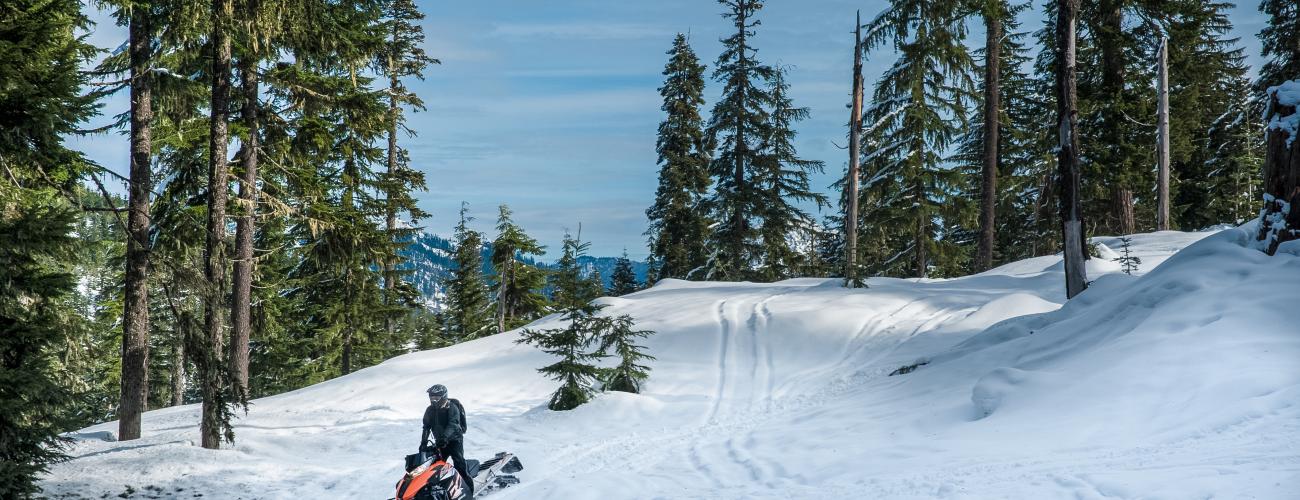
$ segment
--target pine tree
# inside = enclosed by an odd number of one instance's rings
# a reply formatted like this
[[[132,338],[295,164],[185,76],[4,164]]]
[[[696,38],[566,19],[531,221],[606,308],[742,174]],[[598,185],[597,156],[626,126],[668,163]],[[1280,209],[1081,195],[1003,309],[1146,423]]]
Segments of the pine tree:
[[[454,258],[455,266],[452,280],[448,283],[447,325],[447,334],[458,341],[467,341],[489,334],[491,329],[491,317],[488,290],[482,277],[481,234],[467,227],[473,217],[467,217],[468,205],[462,204],[459,222],[455,229],[456,247]]]
[[[542,330],[524,329],[516,343],[532,344],[550,355],[560,357],[559,361],[537,370],[552,379],[562,383],[551,398],[547,408],[557,411],[571,410],[589,401],[594,391],[593,386],[601,372],[594,362],[601,357],[601,353],[586,350],[595,339],[606,319],[593,315],[601,306],[587,304],[565,308],[562,319],[567,322],[566,327]]]
[[[649,221],[647,232],[651,256],[657,263],[655,277],[686,279],[703,266],[708,255],[706,246],[709,222],[702,206],[709,184],[708,160],[709,150],[699,109],[703,105],[704,65],[700,64],[685,35],[678,33],[668,54],[670,58],[664,70],[665,82],[659,89],[663,102],[661,109],[668,115],[659,126],[656,146],[660,168],[659,181],[654,204],[645,211]]]
[[[644,353],[644,347],[636,343],[638,339],[642,339],[654,334],[651,330],[634,330],[634,320],[629,314],[604,318],[603,331],[600,337],[600,345],[597,352],[602,355],[614,354],[620,358],[619,364],[604,371],[602,378],[604,389],[608,390],[635,393],[640,393],[642,385],[649,376],[650,368],[642,363],[656,358]]]
[[[899,58],[875,85],[873,104],[864,115],[870,126],[864,130],[864,168],[861,235],[863,250],[876,259],[863,261],[879,273],[925,277],[932,266],[944,273],[956,270],[965,260],[961,246],[948,234],[971,209],[957,191],[962,181],[958,172],[946,166],[943,156],[965,123],[965,105],[972,93],[972,62],[962,43],[965,33],[962,4],[951,0],[893,0],[891,6],[869,23],[865,43],[868,51],[889,43],[899,51]]]
[[[520,261],[520,257],[543,255],[545,249],[511,220],[511,211],[507,205],[499,205],[498,235],[492,243],[491,265],[497,277],[491,288],[495,304],[497,331],[504,332],[541,316],[546,310],[546,299],[541,290],[545,284],[545,273],[536,267]]]
[[[736,280],[748,278],[759,259],[760,247],[756,241],[757,231],[754,219],[762,209],[753,176],[764,149],[761,141],[770,136],[770,119],[768,110],[774,100],[765,84],[773,77],[774,69],[758,62],[750,40],[760,22],[754,17],[763,6],[759,0],[719,0],[727,9],[722,16],[732,21],[736,33],[722,40],[724,51],[719,55],[712,77],[724,85],[720,99],[715,105],[707,129],[710,143],[719,149],[710,164],[709,171],[714,180],[713,193],[707,203],[715,225],[710,242],[712,253],[707,261],[704,277],[711,280]]]
[[[622,256],[617,259],[615,267],[611,276],[611,283],[608,289],[608,295],[617,297],[633,293],[642,288],[638,282],[634,270],[625,249]]]
[[[802,268],[808,256],[794,248],[791,240],[806,241],[814,237],[816,223],[813,217],[795,205],[794,201],[815,203],[819,208],[826,204],[826,196],[811,189],[810,173],[821,173],[825,167],[822,161],[801,159],[798,155],[793,142],[796,134],[793,127],[796,122],[806,119],[809,115],[808,109],[795,106],[788,94],[788,85],[785,81],[786,68],[772,71],[768,90],[771,100],[770,122],[766,128],[767,136],[762,138],[763,149],[754,163],[751,184],[759,209],[755,214],[761,221],[758,233],[761,246],[758,255],[760,261],[754,277],[764,281],[776,281],[801,275]]]

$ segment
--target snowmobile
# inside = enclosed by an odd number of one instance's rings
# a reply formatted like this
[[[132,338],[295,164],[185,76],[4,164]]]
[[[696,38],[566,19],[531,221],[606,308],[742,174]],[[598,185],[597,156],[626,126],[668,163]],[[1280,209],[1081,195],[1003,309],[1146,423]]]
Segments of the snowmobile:
[[[396,497],[389,500],[472,500],[466,487],[466,481],[446,458],[440,456],[435,452],[421,452],[406,456],[406,472],[396,485]],[[473,482],[475,496],[481,496],[496,490],[520,483],[519,479],[512,474],[523,469],[518,457],[506,452],[500,452],[490,459],[483,461],[466,459],[466,472]]]

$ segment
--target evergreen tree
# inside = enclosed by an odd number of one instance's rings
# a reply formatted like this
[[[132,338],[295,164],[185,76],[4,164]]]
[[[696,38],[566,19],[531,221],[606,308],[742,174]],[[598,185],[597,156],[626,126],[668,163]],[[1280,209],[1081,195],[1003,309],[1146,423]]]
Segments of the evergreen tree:
[[[1037,241],[1047,233],[1034,227],[1036,218],[1041,216],[1042,188],[1051,166],[1043,159],[1047,156],[1040,150],[1044,126],[1040,115],[1047,106],[1043,101],[1043,86],[1024,71],[1031,60],[1016,15],[1028,5],[1010,6],[998,21],[1003,34],[997,45],[1000,52],[997,81],[999,107],[997,117],[996,180],[992,253],[989,266],[1030,257]],[[984,121],[974,122],[960,138],[954,161],[966,180],[963,190],[969,200],[985,189],[976,186],[973,180],[980,179],[986,162]],[[983,84],[974,98],[982,109],[987,88]],[[977,61],[987,61],[984,48],[975,52]],[[985,66],[977,72],[985,73]]]
[[[590,244],[571,235],[566,231],[563,240],[563,250],[555,271],[548,278],[553,306],[561,310],[571,310],[582,307],[599,297],[604,291],[603,284],[598,274],[585,273],[578,259],[585,256]]]
[[[403,78],[413,77],[423,79],[423,70],[430,64],[441,64],[438,60],[427,56],[422,47],[424,35],[420,22],[424,17],[412,0],[388,0],[385,7],[385,25],[389,35],[380,54],[379,64],[388,78],[388,119],[386,161],[387,170],[380,185],[386,199],[385,229],[394,247],[389,259],[383,261],[384,273],[385,301],[391,308],[396,302],[411,301],[415,294],[411,287],[400,285],[401,254],[396,249],[410,240],[416,228],[398,226],[398,215],[404,211],[414,221],[428,215],[417,206],[411,192],[425,187],[423,172],[409,167],[409,154],[398,145],[398,128],[404,128],[410,137],[415,133],[405,126],[404,106],[417,110],[424,110],[423,101],[402,82]],[[395,318],[390,316],[384,323],[389,338],[395,335]]]
[[[709,222],[702,206],[709,184],[708,160],[709,149],[698,107],[704,104],[704,65],[700,64],[685,35],[678,33],[668,54],[670,59],[663,72],[666,78],[663,86],[658,89],[663,99],[661,109],[668,115],[659,126],[656,146],[660,170],[655,202],[646,212],[649,222],[647,232],[651,256],[658,264],[654,277],[686,279],[704,264],[708,254],[706,246]]]
[[[715,226],[710,243],[713,252],[707,260],[704,278],[712,280],[736,280],[748,278],[760,255],[755,219],[762,209],[754,178],[757,163],[761,162],[764,148],[761,141],[771,136],[771,121],[768,110],[773,103],[773,98],[765,83],[772,79],[775,71],[771,67],[757,62],[750,40],[760,22],[754,17],[763,6],[759,0],[719,0],[727,9],[722,16],[731,21],[736,33],[722,40],[724,50],[719,56],[712,77],[724,85],[720,99],[714,106],[707,130],[711,143],[719,149],[708,168],[715,182],[713,193],[707,202]]]
[[[1235,209],[1243,193],[1248,193],[1260,183],[1242,172],[1259,171],[1263,159],[1258,147],[1256,123],[1248,113],[1248,67],[1238,39],[1228,37],[1231,26],[1226,13],[1233,6],[1229,3],[1186,0],[1174,3],[1168,16],[1170,81],[1177,84],[1171,86],[1171,141],[1173,216],[1174,228],[1199,229],[1223,222],[1241,219],[1245,210]],[[1254,197],[1240,209],[1253,206]]]
[[[608,289],[608,295],[616,297],[626,295],[638,291],[641,287],[637,280],[635,273],[630,260],[628,259],[626,249],[621,256],[617,259],[616,264],[611,277],[611,283]]]
[[[1122,254],[1111,261],[1119,263],[1123,272],[1126,274],[1131,275],[1136,271],[1141,263],[1141,259],[1131,253],[1131,237],[1120,237]]]
[[[483,280],[481,255],[482,239],[480,233],[469,228],[467,223],[473,220],[467,216],[467,204],[462,204],[459,222],[455,229],[456,247],[454,258],[455,267],[452,278],[447,287],[446,334],[460,341],[472,340],[489,334],[491,329],[491,316],[488,289]]]
[[[964,264],[965,254],[951,233],[972,210],[967,201],[957,193],[962,181],[959,172],[947,167],[943,155],[965,124],[965,109],[974,87],[970,77],[973,62],[962,44],[965,34],[962,3],[952,0],[892,0],[891,6],[869,23],[865,43],[868,51],[890,43],[899,53],[899,58],[875,85],[873,104],[864,115],[869,126],[864,131],[864,173],[860,245],[878,260],[863,260],[879,273],[925,277],[932,266],[947,274]]]
[[[25,178],[20,180],[7,176],[0,181],[0,238],[7,243],[0,248],[0,305],[0,415],[0,440],[4,450],[0,458],[0,496],[7,498],[28,498],[40,491],[36,483],[49,465],[62,459],[65,440],[59,436],[71,425],[68,409],[74,405],[74,396],[58,372],[58,357],[72,324],[68,299],[77,283],[67,270],[73,259],[73,212],[53,190],[24,188],[25,183],[40,183],[38,179]],[[23,168],[34,172],[64,170],[55,165],[26,164]],[[58,136],[42,138],[57,147]],[[23,19],[29,27],[40,27],[31,19]],[[64,6],[64,14],[77,12]]]
[[[571,410],[589,401],[594,391],[593,386],[601,372],[594,362],[601,357],[600,353],[586,350],[596,338],[607,319],[593,315],[601,306],[585,304],[565,308],[562,319],[568,323],[565,327],[542,330],[524,329],[516,343],[532,344],[548,354],[559,357],[559,361],[537,370],[562,384],[551,397],[548,408],[557,411]]]
[[[1155,125],[1156,97],[1151,84],[1154,80],[1154,60],[1160,37],[1151,23],[1138,22],[1145,16],[1158,18],[1165,15],[1155,3],[1149,4],[1136,0],[1101,0],[1082,3],[1079,18],[1078,66],[1094,70],[1078,72],[1077,86],[1080,140],[1081,192],[1084,225],[1113,234],[1130,234],[1139,230],[1138,221],[1152,221],[1142,227],[1154,227],[1156,205],[1154,196],[1144,196],[1155,183]]]
[[[1300,5],[1290,0],[1260,0],[1260,10],[1269,17],[1267,23],[1258,35],[1262,43],[1262,54],[1266,60],[1259,72],[1255,85],[1255,93],[1258,99],[1256,108],[1261,111],[1266,103],[1265,91],[1269,88],[1300,77]]]
[[[73,392],[70,374],[61,371],[67,367],[66,349],[86,325],[76,313],[74,267],[80,242],[73,239],[75,215],[72,204],[80,204],[75,186],[88,167],[82,157],[64,146],[64,137],[76,134],[78,125],[94,113],[93,97],[81,94],[87,78],[81,70],[96,51],[75,33],[89,27],[77,1],[16,1],[0,9],[0,82],[0,200],[0,309],[0,498],[30,498],[41,492],[37,482],[50,465],[64,458],[64,439],[59,434],[72,428],[80,394]]]
[[[602,377],[605,390],[640,393],[642,385],[649,376],[650,368],[642,363],[656,358],[643,352],[644,347],[636,343],[638,339],[646,338],[655,332],[647,330],[634,330],[634,320],[630,315],[604,318],[603,331],[600,337],[600,346],[597,352],[604,356],[611,352],[620,358],[619,364],[605,370]]]
[[[495,304],[497,331],[503,332],[526,323],[542,315],[546,310],[546,297],[540,292],[545,285],[545,273],[536,267],[520,261],[521,257],[544,254],[544,249],[511,220],[511,211],[507,205],[499,205],[498,235],[492,244],[491,265],[497,277],[492,285],[492,294]]]
[[[761,248],[759,252],[759,265],[755,276],[762,281],[776,281],[801,275],[802,268],[809,256],[795,249],[792,241],[807,241],[814,237],[816,223],[813,217],[795,205],[792,201],[813,202],[819,207],[826,205],[826,196],[811,190],[809,173],[822,173],[824,162],[799,158],[793,142],[796,134],[793,127],[796,122],[806,119],[809,115],[808,108],[795,107],[788,93],[788,86],[784,78],[786,69],[772,71],[768,90],[771,100],[771,110],[761,153],[753,164],[752,189],[759,208],[756,214],[762,221],[758,231]]]

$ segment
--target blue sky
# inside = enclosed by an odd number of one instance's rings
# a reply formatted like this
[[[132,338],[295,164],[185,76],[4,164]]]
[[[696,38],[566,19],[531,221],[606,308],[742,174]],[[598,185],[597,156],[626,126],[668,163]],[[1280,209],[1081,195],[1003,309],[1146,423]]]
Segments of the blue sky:
[[[443,62],[428,69],[425,81],[410,83],[426,102],[427,110],[410,116],[409,125],[420,135],[401,141],[411,152],[412,166],[426,172],[429,190],[417,196],[422,207],[434,215],[420,223],[428,232],[449,235],[462,201],[468,201],[475,228],[493,235],[498,204],[510,204],[519,225],[553,251],[542,259],[555,260],[564,230],[582,228],[583,239],[591,242],[593,255],[618,255],[625,248],[633,259],[645,258],[644,211],[652,201],[657,183],[655,133],[662,116],[658,92],[666,53],[676,32],[689,32],[694,49],[711,71],[728,24],[720,16],[721,6],[712,0],[455,0],[419,2],[425,15],[426,51]],[[763,63],[790,65],[791,94],[797,105],[811,108],[811,118],[800,124],[797,145],[802,157],[826,161],[827,174],[814,177],[814,184],[831,195],[829,185],[845,165],[844,141],[852,50],[853,12],[860,8],[865,21],[884,9],[884,0],[770,0],[760,13],[761,25],[753,42]],[[124,136],[109,134],[72,141],[94,160],[125,173],[128,146]],[[1253,65],[1259,63],[1257,34],[1263,22],[1252,1],[1233,10],[1234,34],[1240,37]],[[124,41],[126,32],[102,14],[90,41],[111,49]],[[883,52],[869,56],[864,70],[869,87],[895,56]],[[105,116],[126,111],[124,92],[105,103]],[[721,87],[710,80],[706,90],[706,115]],[[972,23],[972,45],[982,43],[983,37],[978,22]],[[1025,16],[1025,29],[1041,27],[1040,15]]]

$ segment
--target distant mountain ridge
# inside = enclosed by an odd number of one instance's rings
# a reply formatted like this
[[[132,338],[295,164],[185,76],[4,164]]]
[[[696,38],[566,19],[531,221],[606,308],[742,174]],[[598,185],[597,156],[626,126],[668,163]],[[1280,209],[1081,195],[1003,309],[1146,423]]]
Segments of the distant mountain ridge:
[[[401,253],[408,260],[402,269],[409,271],[405,278],[419,290],[426,304],[436,308],[445,295],[444,291],[445,283],[451,278],[454,267],[454,242],[446,238],[433,234],[422,232],[416,235],[411,242]],[[608,287],[618,257],[606,257],[584,256],[579,259],[579,263],[586,273],[599,272],[603,282]],[[484,244],[480,251],[483,258],[482,273],[490,278],[494,273],[490,263],[492,248],[490,244]],[[644,282],[648,267],[646,263],[633,260],[632,267],[639,281]],[[520,261],[546,268],[556,268],[555,263],[543,261],[539,264],[534,258],[525,257]]]

